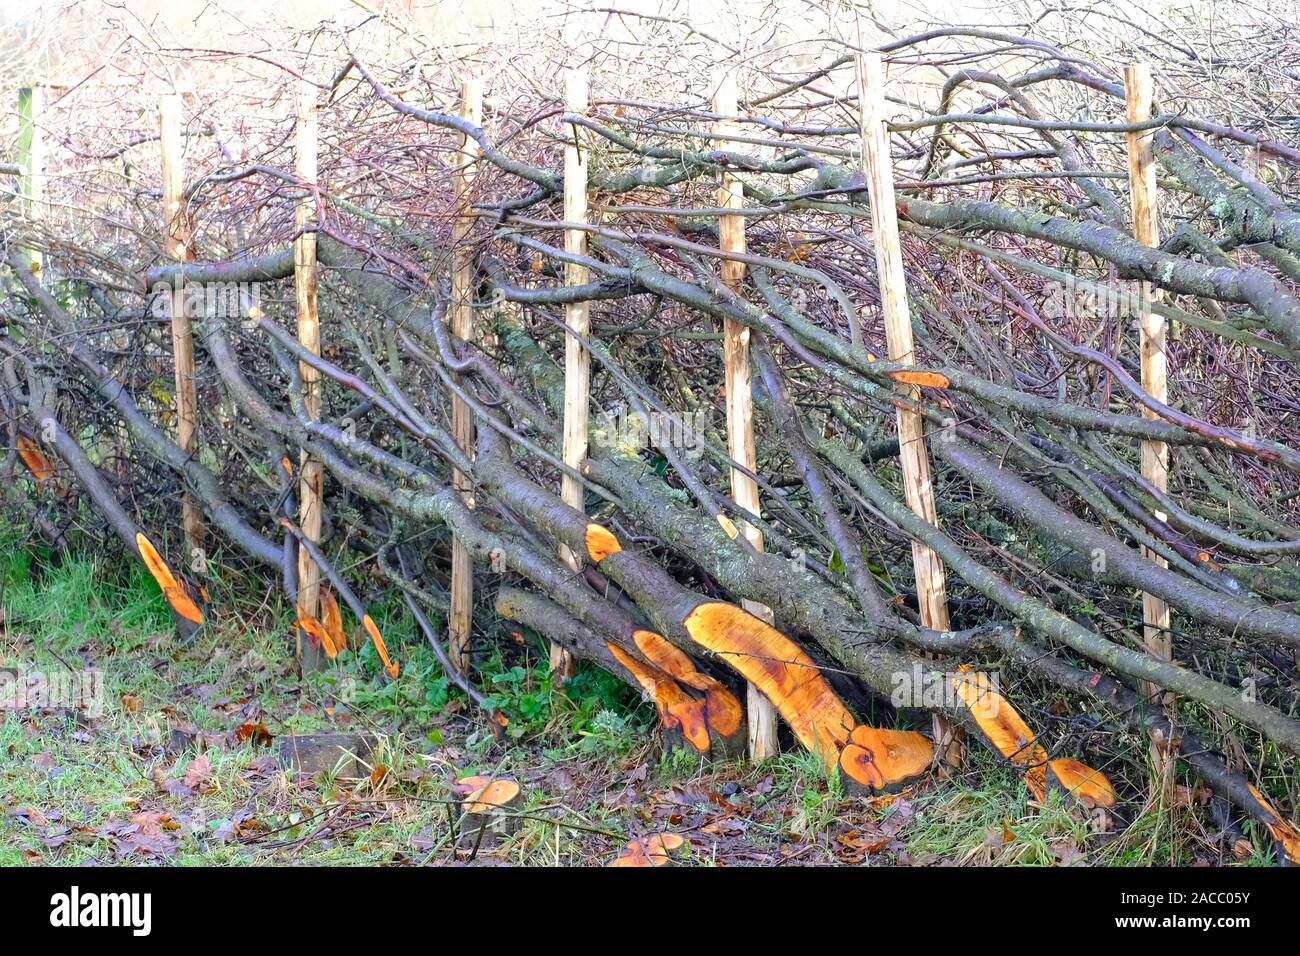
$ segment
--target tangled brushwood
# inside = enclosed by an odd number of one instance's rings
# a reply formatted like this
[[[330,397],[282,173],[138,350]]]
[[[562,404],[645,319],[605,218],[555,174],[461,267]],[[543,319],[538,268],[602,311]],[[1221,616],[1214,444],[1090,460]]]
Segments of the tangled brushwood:
[[[1039,799],[1056,790],[1119,821],[1144,800],[1172,800],[1172,774],[1272,839],[1280,862],[1300,862],[1295,765],[1300,684],[1300,429],[1300,153],[1294,115],[1300,47],[1284,15],[1242,10],[1233,24],[1127,19],[1122,7],[1057,11],[1018,30],[951,26],[870,34],[888,69],[886,116],[915,355],[888,357],[858,91],[860,36],[850,7],[826,3],[818,41],[728,44],[678,19],[603,12],[577,40],[548,21],[512,44],[445,45],[387,13],[236,49],[181,46],[120,20],[94,63],[69,55],[35,125],[45,136],[43,195],[6,187],[1,401],[7,430],[5,506],[57,546],[121,547],[149,567],[187,635],[215,613],[204,579],[226,567],[254,567],[296,607],[304,668],[338,654],[354,615],[392,677],[403,664],[365,608],[385,588],[400,598],[464,693],[497,719],[461,654],[524,627],[625,680],[658,708],[665,744],[712,755],[744,755],[752,710],[771,702],[794,745],[819,753],[853,791],[892,791],[981,746],[1010,762]],[[723,338],[738,331],[751,350],[755,467],[732,460]],[[1155,246],[1134,239],[1126,145],[1132,135],[1152,138],[1161,231]],[[904,481],[895,423],[900,407],[923,420],[936,522],[920,517]],[[175,210],[159,167],[158,94],[178,91],[185,167]],[[1167,324],[1168,401],[1143,388],[1139,327],[1154,314]],[[590,414],[585,433],[566,437],[566,349],[589,360]],[[1156,106],[1150,120],[1127,118],[1124,67],[1138,58],[1153,64]],[[455,566],[472,569],[472,643],[448,646]],[[195,409],[176,407],[177,309],[193,330]],[[946,613],[919,602],[913,557],[929,555],[946,575]],[[1143,594],[1171,608],[1171,655],[1161,658],[1143,633]],[[304,337],[303,254],[314,247],[319,344]],[[565,104],[564,66],[588,70],[586,109]],[[314,178],[303,173],[300,132],[310,120],[320,135]],[[740,89],[735,113],[716,113],[713,94],[728,70]],[[1168,449],[1167,490],[1143,467],[1142,446]],[[585,215],[574,221],[564,186],[585,169]],[[737,473],[757,487],[757,507],[736,504]],[[743,216],[745,252],[720,234]],[[485,88],[481,112],[461,87],[473,77]],[[320,600],[304,606],[305,573]]]

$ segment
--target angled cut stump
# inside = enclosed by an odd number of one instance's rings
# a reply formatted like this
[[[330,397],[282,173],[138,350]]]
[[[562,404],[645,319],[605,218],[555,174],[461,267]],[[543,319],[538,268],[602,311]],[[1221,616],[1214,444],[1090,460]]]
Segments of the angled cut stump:
[[[1267,818],[1266,826],[1275,844],[1276,857],[1280,866],[1300,867],[1300,830],[1281,816],[1271,802],[1266,798],[1252,785],[1247,783],[1246,788],[1259,805],[1262,811],[1261,815]]]
[[[961,703],[968,709],[971,724],[991,749],[1000,754],[1022,772],[1027,785],[1037,801],[1044,800],[1049,789],[1058,789],[1091,810],[1096,807],[1111,808],[1117,803],[1117,797],[1107,777],[1101,772],[1070,758],[1049,759],[1046,749],[1039,744],[1033,731],[1009,703],[973,671],[949,678]]]
[[[926,775],[934,759],[934,746],[931,740],[918,732],[880,728],[860,724],[852,732],[840,755],[838,767],[847,794],[868,794],[895,792]]]
[[[655,707],[660,717],[660,733],[665,750],[688,748],[700,754],[720,757],[737,756],[745,752],[744,711],[739,699],[716,679],[697,670],[689,658],[659,635],[649,631],[637,631],[634,638],[638,646],[646,645],[659,655],[657,660],[648,654],[638,655],[612,642],[607,647],[612,657],[632,678]],[[703,692],[703,697],[692,693],[688,687]]]
[[[660,718],[659,729],[664,749],[687,748],[701,755],[736,756],[744,750],[744,709],[736,694],[715,678],[698,670],[692,659],[660,635],[640,628],[602,602],[594,602],[604,613],[604,620],[586,623],[543,596],[503,586],[498,593],[496,608],[501,617],[526,625],[575,657],[589,660],[641,692],[643,698],[654,706]],[[588,532],[589,555],[618,544],[611,535]]]
[[[187,641],[198,633],[204,622],[202,606],[205,602],[205,592],[174,573],[146,535],[138,531],[134,537],[138,555],[162,591],[172,611],[178,634],[182,641]]]

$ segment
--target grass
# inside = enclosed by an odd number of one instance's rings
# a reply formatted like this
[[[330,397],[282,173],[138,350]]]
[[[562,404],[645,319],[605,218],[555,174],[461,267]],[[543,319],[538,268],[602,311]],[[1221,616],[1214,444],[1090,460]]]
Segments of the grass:
[[[1093,820],[1062,801],[1059,794],[1051,793],[1043,804],[1036,804],[1020,778],[982,752],[973,752],[968,759],[970,766],[961,783],[950,784],[916,801],[916,821],[907,834],[908,854],[915,863],[946,859],[961,865],[1071,865],[1089,860],[1089,850],[1094,843]]]
[[[97,670],[102,677],[101,712],[90,717],[58,706],[0,712],[0,865],[136,862],[224,865],[274,862],[369,864],[411,862],[411,846],[434,848],[446,836],[456,800],[449,784],[466,773],[487,770],[521,773],[574,761],[603,766],[645,740],[650,711],[634,704],[609,674],[585,668],[564,694],[552,688],[529,646],[510,658],[496,651],[481,662],[480,678],[509,723],[499,741],[449,682],[404,615],[381,602],[370,609],[404,664],[399,680],[381,679],[372,646],[341,655],[326,674],[299,681],[290,654],[289,614],[274,602],[252,618],[217,614],[189,646],[175,641],[169,611],[153,580],[140,570],[86,558],[61,559],[0,540],[0,605],[4,611],[0,666],[21,667],[27,677]],[[362,780],[296,778],[279,767],[265,741],[287,733],[358,729],[379,734],[384,743]],[[185,788],[186,776],[198,764],[203,782]],[[180,750],[169,746],[177,729],[187,734]],[[326,817],[335,818],[323,837],[314,835]],[[238,590],[239,582],[227,582],[214,593]]]
[[[0,711],[0,865],[146,864],[205,865],[288,864],[372,865],[462,862],[539,865],[605,864],[633,839],[671,830],[690,839],[673,858],[678,865],[915,864],[1143,864],[1192,862],[1200,845],[1171,815],[1146,808],[1123,828],[1084,815],[1053,797],[1038,807],[1014,773],[977,748],[958,778],[927,783],[901,797],[853,798],[814,756],[794,749],[760,765],[709,762],[687,752],[660,753],[653,739],[653,711],[606,673],[587,667],[562,691],[550,685],[541,643],[485,640],[478,678],[509,723],[498,736],[450,683],[396,601],[370,607],[403,666],[399,680],[384,680],[369,644],[342,655],[325,674],[301,681],[294,674],[288,613],[273,598],[238,606],[237,596],[259,593],[246,580],[215,581],[213,620],[190,645],[176,642],[163,596],[140,568],[84,558],[62,558],[0,540],[1,666],[24,666],[30,675],[95,667],[102,673],[102,712],[91,717],[61,708]],[[306,778],[281,769],[267,740],[316,730],[370,731],[383,741],[360,779]],[[524,785],[514,833],[502,840],[457,848],[451,832],[457,813],[452,782],[467,773],[512,774]],[[1268,862],[1268,850],[1257,845],[1248,863]]]

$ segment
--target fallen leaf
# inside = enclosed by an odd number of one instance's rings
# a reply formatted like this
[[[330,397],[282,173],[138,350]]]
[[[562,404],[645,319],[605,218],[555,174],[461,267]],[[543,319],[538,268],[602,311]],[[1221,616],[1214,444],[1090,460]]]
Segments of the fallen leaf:
[[[229,819],[225,819],[220,822],[213,832],[213,839],[220,843],[225,844],[233,841],[238,837],[237,829],[233,821]]]
[[[191,761],[183,780],[184,785],[194,791],[202,791],[207,789],[213,778],[213,774],[209,759],[205,754],[196,757]]]
[[[168,778],[162,785],[163,790],[172,796],[178,799],[186,799],[194,795],[195,788],[189,785],[181,778]]]
[[[44,826],[48,821],[46,815],[36,808],[32,807],[27,807],[10,810],[9,813],[21,821],[30,825],[37,826]]]
[[[560,767],[550,773],[546,778],[547,788],[559,792],[568,792],[577,788],[578,784],[571,772],[566,768]]]
[[[1052,845],[1051,851],[1061,865],[1070,866],[1080,862],[1086,865],[1086,855],[1073,843],[1068,840]]]
[[[48,773],[53,773],[60,770],[60,765],[57,760],[53,755],[47,752],[40,752],[32,760],[33,765],[42,770]]]
[[[173,820],[169,814],[154,812],[147,812],[134,815],[127,825],[111,825],[100,830],[100,835],[114,843],[119,860],[138,853],[151,856],[168,857],[175,853],[177,842],[168,832],[180,829],[180,825]]]
[[[263,754],[253,759],[250,763],[245,775],[257,775],[268,776],[278,772],[280,768],[277,758],[271,754]]]
[[[243,723],[234,732],[236,741],[241,742],[251,741],[256,745],[266,746],[271,744],[273,737],[263,723],[249,720]]]

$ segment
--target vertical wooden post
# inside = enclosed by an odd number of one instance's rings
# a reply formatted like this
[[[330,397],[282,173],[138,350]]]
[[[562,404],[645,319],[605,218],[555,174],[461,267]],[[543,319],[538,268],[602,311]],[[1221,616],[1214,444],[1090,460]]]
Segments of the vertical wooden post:
[[[458,215],[453,227],[452,302],[449,317],[452,334],[468,342],[474,337],[474,312],[471,301],[474,293],[474,276],[472,250],[466,242],[474,221],[474,215],[469,206],[471,188],[481,150],[476,140],[463,135],[455,181]],[[473,571],[469,551],[458,538],[453,540],[449,620],[450,658],[463,674],[469,673],[472,627]],[[458,397],[452,396],[453,434],[460,448],[472,459],[475,446],[475,426],[472,409]],[[476,125],[481,122],[482,83],[478,78],[462,82],[459,116]],[[470,508],[475,504],[469,479],[457,471],[453,475],[453,484]]]
[[[734,460],[752,472],[756,469],[750,358],[750,331],[744,324],[724,318],[724,351],[728,452]],[[777,754],[777,723],[775,706],[751,683],[747,688],[747,710],[749,725],[749,753],[752,760],[760,760]],[[714,113],[732,116],[739,110],[735,70],[725,68],[717,74],[713,103]],[[759,490],[755,480],[739,468],[731,468],[732,500],[753,514],[760,514]],[[746,248],[744,216],[719,217],[720,248],[725,252],[744,253]],[[733,175],[724,172],[718,192],[719,208],[743,208],[743,183]],[[721,266],[723,282],[733,290],[740,290],[745,274],[745,263],[724,259]],[[771,609],[757,602],[742,601],[744,609],[770,623],[775,622]],[[756,549],[763,550],[763,539],[761,530],[743,522],[741,530]],[[720,120],[715,123],[715,133],[726,133],[734,127],[733,121]],[[728,141],[717,142],[717,150],[729,149]]]
[[[19,133],[17,162],[22,171],[20,183],[23,216],[30,224],[43,218],[45,186],[45,148],[43,132],[40,125],[44,102],[44,90],[41,86],[22,87],[18,92]],[[43,255],[39,246],[33,245],[30,250],[29,264],[39,282],[42,277]]]
[[[294,241],[295,285],[298,339],[305,349],[317,355],[322,351],[317,301],[316,233],[302,230],[316,217],[316,204],[313,192],[318,176],[317,94],[314,86],[303,81],[296,92],[295,174],[309,189],[296,205],[295,220],[300,233]],[[299,481],[299,525],[304,537],[314,543],[319,541],[323,524],[323,467],[320,461],[304,453],[301,458]],[[321,570],[301,544],[298,553],[298,608],[300,615],[318,619]],[[299,362],[306,414],[314,418],[320,414],[320,372],[304,362]],[[297,652],[301,671],[308,673],[323,669],[326,660],[323,649],[307,640],[300,628],[297,635]]]
[[[1134,237],[1144,245],[1154,247],[1160,243],[1157,207],[1157,190],[1152,129],[1126,133]],[[1137,303],[1139,315],[1141,380],[1143,389],[1159,402],[1168,403],[1166,367],[1166,320],[1148,306],[1156,300],[1158,292],[1151,283],[1143,281]],[[1144,638],[1147,652],[1166,661],[1172,656],[1170,607],[1158,597],[1143,593]],[[1154,88],[1150,65],[1136,64],[1125,68],[1127,121],[1134,124],[1150,118]],[[1166,491],[1168,483],[1168,448],[1164,442],[1144,440],[1141,445],[1141,468],[1143,476],[1161,491]],[[1171,766],[1170,753],[1163,747],[1153,747],[1153,756],[1162,780]],[[1159,702],[1163,691],[1149,683],[1145,688],[1147,695]],[[1148,558],[1162,566],[1168,566],[1164,558],[1143,549]],[[1156,418],[1154,413],[1144,408],[1144,417]],[[1157,511],[1156,516],[1163,521],[1167,516]]]
[[[574,335],[566,334],[565,365],[565,396],[563,438],[563,461],[572,468],[579,468],[588,451],[590,355]],[[564,175],[564,217],[566,222],[585,223],[587,216],[587,146],[577,124],[570,124],[565,152]],[[588,76],[586,68],[565,69],[565,110],[574,114],[584,113],[588,105]],[[589,302],[566,304],[565,321],[569,327],[584,337],[590,333]],[[585,510],[585,487],[568,474],[562,476],[561,496],[564,502],[580,510]],[[573,672],[573,659],[567,651],[553,643],[549,662],[553,673],[567,679]],[[564,248],[567,253],[586,255],[588,235],[580,229],[565,229]],[[574,263],[565,263],[565,285],[580,285],[588,280],[588,268]],[[581,557],[562,545],[560,553],[566,564],[576,572],[581,569]]]
[[[182,99],[179,93],[161,95],[159,105],[161,161],[164,211],[167,233],[166,254],[181,262],[192,258],[190,225],[184,197],[184,170],[182,128]],[[178,447],[191,454],[195,446],[198,414],[194,375],[193,335],[182,279],[177,279],[170,293],[170,311],[174,358]],[[183,528],[191,561],[203,557],[203,527],[201,511],[188,489],[182,496]]]
[[[877,268],[889,358],[896,362],[913,365],[915,358],[905,275],[898,230],[884,93],[885,78],[881,56],[873,51],[857,56],[861,117],[861,134],[865,172],[870,189]],[[912,511],[934,526],[938,523],[929,457],[924,442],[923,418],[917,411],[899,406],[896,414],[905,499]],[[950,628],[946,602],[945,570],[939,557],[925,545],[913,541],[912,550],[920,616],[924,626],[941,632]],[[960,759],[961,730],[936,714],[934,728],[937,749],[951,763]],[[921,396],[917,386],[903,385],[898,389],[906,402],[915,403]]]

